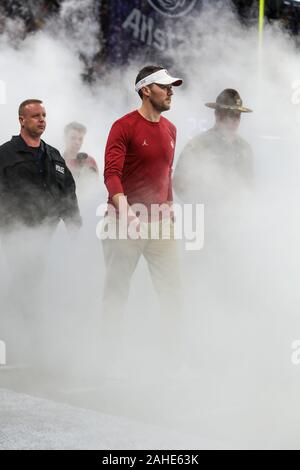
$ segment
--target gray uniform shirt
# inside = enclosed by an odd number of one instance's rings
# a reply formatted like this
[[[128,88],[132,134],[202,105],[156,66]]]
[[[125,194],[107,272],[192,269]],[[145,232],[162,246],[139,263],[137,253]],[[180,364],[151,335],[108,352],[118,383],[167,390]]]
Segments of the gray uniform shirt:
[[[179,158],[174,175],[174,190],[183,202],[198,202],[202,203],[217,202],[225,202],[227,198],[237,193],[239,189],[251,186],[254,174],[253,167],[253,154],[250,146],[244,139],[237,135],[230,139],[215,126],[211,129],[195,137],[187,144]]]

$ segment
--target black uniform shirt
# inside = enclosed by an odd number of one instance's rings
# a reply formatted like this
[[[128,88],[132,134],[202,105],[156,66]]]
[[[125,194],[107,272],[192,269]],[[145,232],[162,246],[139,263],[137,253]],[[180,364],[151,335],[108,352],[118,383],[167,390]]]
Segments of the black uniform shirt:
[[[9,228],[17,223],[28,226],[34,226],[46,223],[55,226],[61,219],[68,224],[80,226],[81,220],[75,190],[75,182],[63,159],[57,150],[42,141],[40,147],[35,148],[27,145],[20,135],[12,138],[12,140],[0,146],[0,229]]]
[[[45,160],[46,156],[45,151],[44,144],[41,140],[41,143],[39,147],[34,147],[28,146],[28,147],[30,151],[34,155],[36,160],[36,164],[38,168],[38,171],[42,178],[43,176],[44,178],[45,170]]]

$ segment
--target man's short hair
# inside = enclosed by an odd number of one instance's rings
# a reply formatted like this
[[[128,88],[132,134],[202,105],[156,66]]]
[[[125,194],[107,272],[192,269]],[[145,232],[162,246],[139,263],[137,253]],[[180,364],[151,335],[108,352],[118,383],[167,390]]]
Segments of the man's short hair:
[[[42,100],[36,99],[28,99],[24,101],[19,105],[19,107],[18,111],[19,117],[23,115],[25,107],[31,104],[42,104],[43,102]]]
[[[64,129],[64,134],[66,135],[70,132],[68,131],[74,130],[83,134],[86,134],[87,130],[87,128],[83,125],[79,123],[74,121],[66,125]]]
[[[141,80],[150,75],[160,70],[163,70],[164,68],[165,67],[154,65],[150,65],[146,66],[142,69],[139,72],[136,78],[135,84],[136,84]],[[138,93],[141,99],[143,99],[143,93],[141,89]]]

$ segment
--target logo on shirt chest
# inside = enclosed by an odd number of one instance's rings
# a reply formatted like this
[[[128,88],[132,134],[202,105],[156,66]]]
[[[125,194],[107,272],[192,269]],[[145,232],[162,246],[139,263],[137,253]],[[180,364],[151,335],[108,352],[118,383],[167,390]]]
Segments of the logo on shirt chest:
[[[64,175],[65,173],[65,169],[64,167],[57,164],[55,166],[56,171],[59,173]]]
[[[149,144],[147,140],[148,139],[144,139],[143,144],[142,142],[142,146],[149,146]]]

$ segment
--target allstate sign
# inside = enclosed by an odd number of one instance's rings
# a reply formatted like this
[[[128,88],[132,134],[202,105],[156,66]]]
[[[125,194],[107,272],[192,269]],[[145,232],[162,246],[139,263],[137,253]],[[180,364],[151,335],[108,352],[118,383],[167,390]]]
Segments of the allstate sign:
[[[149,4],[157,11],[166,16],[171,17],[178,17],[183,16],[190,12],[194,7],[197,1],[198,0],[148,0]]]

